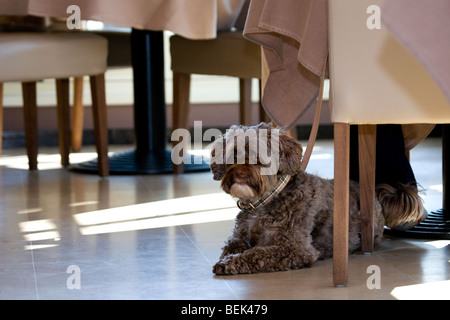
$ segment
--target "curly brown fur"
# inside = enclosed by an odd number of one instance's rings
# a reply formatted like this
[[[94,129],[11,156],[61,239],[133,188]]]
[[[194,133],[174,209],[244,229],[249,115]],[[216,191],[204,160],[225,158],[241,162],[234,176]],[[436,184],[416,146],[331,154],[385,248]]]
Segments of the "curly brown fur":
[[[333,231],[333,181],[309,174],[300,169],[302,147],[295,140],[282,133],[279,138],[280,144],[279,171],[275,174],[261,177],[260,170],[263,166],[259,161],[255,164],[225,164],[211,163],[211,169],[215,179],[222,180],[221,186],[224,191],[245,201],[254,201],[269,193],[280,177],[287,174],[291,175],[291,179],[284,189],[271,201],[251,212],[243,210],[237,215],[234,229],[224,248],[219,261],[213,266],[213,273],[219,274],[255,273],[296,269],[309,266],[319,259],[332,257]],[[349,209],[350,207],[349,253],[360,248],[360,231],[361,221],[359,205],[359,188],[357,183],[351,181]],[[375,221],[375,243],[382,239],[384,220],[379,203],[376,200]],[[254,127],[241,127],[244,131],[250,129],[272,129],[271,125],[261,124]],[[225,137],[220,142],[226,148]]]
[[[385,219],[385,225],[391,228],[393,228],[407,223],[419,221],[422,217],[424,208],[423,207],[423,202],[419,194],[419,192],[415,183],[408,184],[398,184],[397,189],[387,184],[381,184],[376,186],[377,197],[382,206],[383,212]]]

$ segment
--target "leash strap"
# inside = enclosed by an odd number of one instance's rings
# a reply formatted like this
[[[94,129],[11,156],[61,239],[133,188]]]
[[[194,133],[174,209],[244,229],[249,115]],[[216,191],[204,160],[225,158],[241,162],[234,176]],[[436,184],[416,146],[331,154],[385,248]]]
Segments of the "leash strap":
[[[301,166],[301,170],[306,170],[306,168],[310,159],[311,154],[316,140],[318,128],[320,120],[320,116],[322,104],[323,96],[324,84],[326,67],[327,65],[327,61],[325,61],[320,81],[320,87],[318,96],[316,104],[316,108],[312,127],[306,150],[302,159]]]

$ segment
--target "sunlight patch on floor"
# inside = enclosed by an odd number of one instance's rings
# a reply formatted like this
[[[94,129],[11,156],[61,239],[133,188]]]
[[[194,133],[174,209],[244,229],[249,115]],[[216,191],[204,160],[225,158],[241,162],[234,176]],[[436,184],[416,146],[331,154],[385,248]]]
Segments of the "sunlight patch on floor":
[[[80,232],[84,235],[129,231],[157,228],[172,226],[219,221],[230,220],[234,219],[238,211],[236,204],[229,195],[222,193],[210,194],[186,197],[132,205],[121,207],[87,212],[74,215],[74,219],[80,225]]]
[[[450,299],[450,279],[445,281],[440,281],[420,284],[404,286],[396,287],[391,291],[391,295],[397,299],[406,300],[418,299],[423,300],[446,300]]]

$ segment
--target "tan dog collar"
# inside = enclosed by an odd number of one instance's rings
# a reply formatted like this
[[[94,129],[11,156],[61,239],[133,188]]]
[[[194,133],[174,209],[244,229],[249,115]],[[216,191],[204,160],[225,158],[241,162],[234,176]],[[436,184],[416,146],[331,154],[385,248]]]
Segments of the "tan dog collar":
[[[259,207],[264,205],[270,201],[283,190],[290,180],[291,176],[289,175],[283,175],[279,180],[272,190],[267,196],[263,197],[256,201],[252,203],[251,202],[247,203],[245,203],[240,200],[237,201],[237,205],[241,210],[249,212],[253,212]]]

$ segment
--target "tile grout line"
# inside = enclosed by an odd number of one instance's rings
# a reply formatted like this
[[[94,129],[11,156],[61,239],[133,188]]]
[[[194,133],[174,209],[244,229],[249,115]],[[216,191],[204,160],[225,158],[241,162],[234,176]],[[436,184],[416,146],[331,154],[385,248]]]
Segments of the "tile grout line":
[[[33,247],[32,240],[29,241],[30,245],[30,251],[32,263],[33,270],[34,276],[35,288],[36,292],[36,296],[37,300],[40,300],[39,291],[38,289],[37,278],[35,264],[34,255],[34,251]],[[28,234],[30,234],[29,232]],[[27,215],[28,217],[28,214]]]
[[[203,252],[191,238],[184,230],[182,227],[183,226],[178,226],[184,234],[191,242],[194,246],[200,253],[209,264],[212,268],[213,265],[212,264]],[[229,285],[225,278],[222,276],[217,277],[226,283],[225,284],[230,291],[236,298],[237,299],[239,299],[238,295],[234,292],[234,291]]]
[[[210,265],[212,268],[212,264],[206,256],[200,249],[196,244],[189,236],[184,230],[181,226],[178,226],[182,231],[184,234],[190,241],[200,253],[203,257]]]
[[[36,269],[34,255],[33,242],[30,236],[30,240],[28,241],[30,246],[30,253],[31,257],[32,265],[34,280],[36,295],[36,299],[39,300],[40,300],[39,292],[38,288],[37,279]],[[29,219],[28,204],[26,204],[26,209],[27,211],[26,216],[27,222],[31,221]],[[24,177],[25,176],[21,175],[22,181],[22,189],[24,189]],[[28,232],[26,233],[29,235],[32,233]]]

